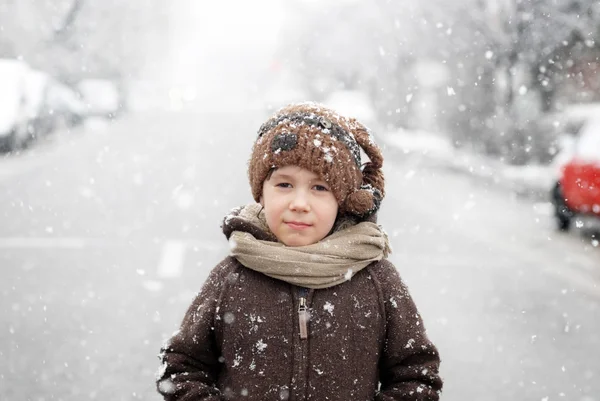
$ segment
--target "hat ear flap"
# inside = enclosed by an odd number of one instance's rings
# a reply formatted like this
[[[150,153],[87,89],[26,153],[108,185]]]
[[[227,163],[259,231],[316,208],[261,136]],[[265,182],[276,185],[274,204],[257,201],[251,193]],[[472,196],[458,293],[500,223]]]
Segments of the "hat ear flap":
[[[383,155],[380,149],[377,145],[368,129],[362,127],[353,131],[356,140],[359,145],[364,151],[369,158],[370,162],[365,163],[362,170],[363,180],[363,185],[369,185],[378,190],[383,198],[385,195],[385,183],[382,169],[383,163]]]
[[[369,158],[372,164],[377,168],[381,168],[383,164],[383,156],[379,147],[375,142],[371,132],[365,127],[361,125],[352,130],[353,135],[358,144],[362,148]],[[361,124],[356,122],[355,124]]]
[[[360,188],[347,196],[346,203],[346,209],[353,214],[363,217],[368,217],[377,211],[385,194],[385,182],[382,169],[383,161],[383,156],[380,149],[375,143],[369,131],[357,122],[353,122],[358,126],[352,132],[356,141],[371,161],[364,164],[362,170],[362,183]]]

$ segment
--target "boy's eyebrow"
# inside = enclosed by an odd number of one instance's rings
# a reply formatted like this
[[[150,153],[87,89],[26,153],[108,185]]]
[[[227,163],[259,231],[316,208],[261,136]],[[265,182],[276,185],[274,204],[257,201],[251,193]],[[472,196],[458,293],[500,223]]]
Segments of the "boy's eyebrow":
[[[275,171],[271,177],[271,178],[284,179],[289,180],[293,180],[296,178],[292,175],[287,174],[283,173],[280,173],[276,171],[276,173]],[[319,177],[316,177],[313,179],[308,180],[311,182],[318,182],[327,183],[326,181]]]
[[[290,175],[277,172],[276,170],[272,175],[271,178],[289,179],[293,179],[294,177]]]

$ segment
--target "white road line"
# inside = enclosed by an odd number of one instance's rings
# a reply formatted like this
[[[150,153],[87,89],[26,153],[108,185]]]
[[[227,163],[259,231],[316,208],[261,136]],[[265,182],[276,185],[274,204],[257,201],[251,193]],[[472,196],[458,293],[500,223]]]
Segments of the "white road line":
[[[175,241],[171,240],[166,242],[162,249],[160,261],[158,267],[157,274],[159,278],[175,278],[181,275],[186,247],[185,241]]]
[[[81,249],[90,244],[89,241],[81,238],[57,237],[58,238],[46,237],[11,237],[9,238],[0,238],[0,248],[27,249],[35,248],[36,249],[59,249],[57,248],[66,249]]]

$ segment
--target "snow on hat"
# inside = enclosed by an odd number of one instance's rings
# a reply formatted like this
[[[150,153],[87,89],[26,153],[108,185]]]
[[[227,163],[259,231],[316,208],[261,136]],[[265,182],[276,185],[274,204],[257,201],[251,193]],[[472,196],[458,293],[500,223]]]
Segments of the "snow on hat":
[[[254,201],[259,202],[262,192],[263,183],[272,169],[292,165],[299,166],[315,173],[328,183],[338,203],[341,213],[347,213],[366,218],[377,211],[384,196],[384,178],[382,170],[383,156],[368,129],[354,118],[347,118],[320,104],[308,102],[289,105],[279,110],[260,127],[257,139],[253,146],[248,173]],[[361,149],[365,152],[370,161],[361,165]]]

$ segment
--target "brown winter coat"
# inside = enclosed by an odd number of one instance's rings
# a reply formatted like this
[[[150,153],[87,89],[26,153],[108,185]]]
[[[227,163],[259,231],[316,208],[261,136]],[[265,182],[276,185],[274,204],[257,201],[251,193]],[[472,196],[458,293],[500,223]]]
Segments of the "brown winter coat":
[[[158,389],[167,401],[206,401],[237,400],[260,401],[282,400],[299,401],[355,401],[438,400],[442,384],[438,371],[440,359],[437,350],[427,337],[422,321],[406,287],[401,280],[394,266],[387,260],[373,263],[356,274],[351,280],[332,287],[316,290],[303,289],[246,268],[231,256],[215,267],[185,316],[180,329],[163,347],[161,355],[163,364],[158,375]],[[310,315],[307,339],[300,339],[298,311],[301,297],[305,299]],[[228,238],[232,228],[225,227]],[[255,227],[245,227],[251,232]]]

